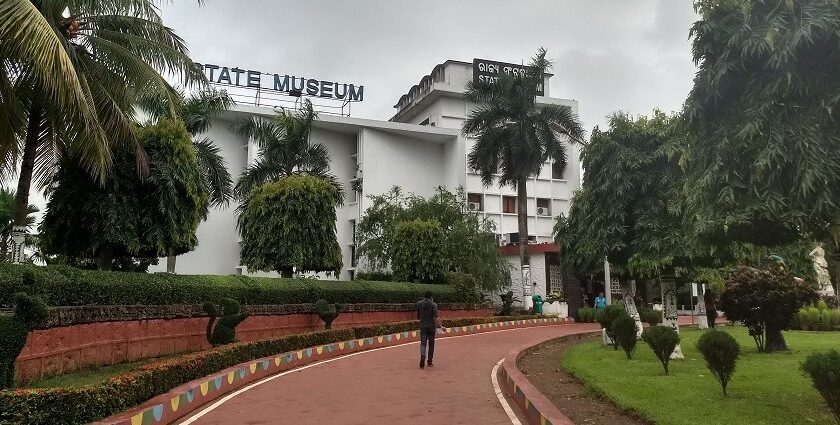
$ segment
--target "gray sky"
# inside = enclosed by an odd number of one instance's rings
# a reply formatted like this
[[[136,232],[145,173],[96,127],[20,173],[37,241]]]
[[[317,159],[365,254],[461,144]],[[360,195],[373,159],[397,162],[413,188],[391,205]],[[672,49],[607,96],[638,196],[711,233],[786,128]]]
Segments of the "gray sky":
[[[555,65],[550,91],[553,97],[578,99],[580,115],[587,131],[606,122],[606,116],[618,110],[647,115],[654,107],[669,111],[679,109],[691,86],[695,68],[691,60],[688,30],[696,18],[690,0],[554,0],[550,1],[446,0],[366,0],[344,1],[308,0],[286,1],[207,0],[202,8],[189,0],[162,6],[163,21],[187,41],[193,57],[198,62],[365,85],[365,102],[353,105],[352,116],[388,120],[399,97],[445,59],[472,61],[473,57],[516,63],[527,61],[540,45],[546,48]]]

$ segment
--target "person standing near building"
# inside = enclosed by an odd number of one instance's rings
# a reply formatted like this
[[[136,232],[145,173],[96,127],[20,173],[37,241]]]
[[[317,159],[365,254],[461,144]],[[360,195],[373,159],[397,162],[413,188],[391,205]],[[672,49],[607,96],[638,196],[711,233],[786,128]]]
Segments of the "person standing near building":
[[[418,320],[420,321],[420,368],[424,368],[428,363],[429,367],[434,367],[433,363],[435,342],[436,331],[438,327],[442,327],[438,318],[438,311],[436,303],[432,300],[432,292],[428,291],[424,294],[424,298],[416,303]],[[427,345],[428,347],[428,357],[427,356]]]
[[[606,308],[607,301],[605,297],[603,292],[601,292],[598,297],[596,297],[595,301],[595,305],[596,309],[600,310]]]

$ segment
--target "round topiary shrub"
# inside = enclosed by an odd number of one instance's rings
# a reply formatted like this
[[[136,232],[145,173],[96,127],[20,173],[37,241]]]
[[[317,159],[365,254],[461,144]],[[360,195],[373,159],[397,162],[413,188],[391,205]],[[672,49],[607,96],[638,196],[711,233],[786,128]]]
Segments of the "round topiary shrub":
[[[598,320],[601,326],[605,330],[608,337],[613,343],[614,349],[618,350],[618,345],[616,342],[616,336],[613,327],[613,323],[617,318],[628,315],[623,306],[613,304],[615,305],[609,305],[604,309],[598,311],[601,313]]]
[[[736,340],[727,332],[712,329],[705,332],[698,340],[697,347],[705,359],[708,368],[716,379],[719,381],[722,387],[724,397],[727,397],[727,386],[731,378],[734,373],[737,359],[740,353],[740,347]]]
[[[830,409],[835,417],[840,423],[840,352],[831,349],[830,351],[821,353],[813,353],[806,358],[801,367],[807,376],[809,376],[814,386],[824,399]]]
[[[612,327],[615,337],[614,342],[623,349],[628,359],[632,359],[632,355],[636,347],[638,327],[634,319],[628,315],[617,317],[613,322]]]
[[[662,364],[666,375],[669,374],[668,364],[672,353],[680,341],[680,337],[677,331],[668,326],[660,325],[649,327],[641,335],[642,340],[648,344]]]

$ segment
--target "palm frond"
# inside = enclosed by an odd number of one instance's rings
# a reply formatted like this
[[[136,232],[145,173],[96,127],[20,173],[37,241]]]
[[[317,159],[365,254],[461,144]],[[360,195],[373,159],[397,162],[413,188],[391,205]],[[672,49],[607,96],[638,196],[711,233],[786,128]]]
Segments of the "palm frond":
[[[233,197],[233,183],[224,158],[220,153],[220,149],[208,138],[204,138],[193,142],[199,164],[200,169],[204,183],[208,190],[210,204],[215,207],[226,207]]]

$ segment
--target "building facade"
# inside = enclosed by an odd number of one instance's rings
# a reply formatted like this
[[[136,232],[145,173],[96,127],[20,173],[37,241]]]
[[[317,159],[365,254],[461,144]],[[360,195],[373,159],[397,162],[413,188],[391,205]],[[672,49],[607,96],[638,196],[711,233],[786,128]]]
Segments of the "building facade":
[[[398,185],[406,192],[429,197],[439,185],[453,191],[461,187],[465,189],[469,209],[495,222],[500,247],[517,269],[513,274],[516,294],[523,294],[519,274],[516,191],[513,187],[483,186],[479,175],[467,167],[467,156],[474,141],[461,135],[461,126],[474,106],[463,97],[467,84],[473,80],[473,63],[449,60],[437,66],[399,99],[395,107],[397,111],[390,120],[372,120],[325,113],[319,114],[311,134],[312,142],[324,145],[331,156],[331,171],[348,191],[345,205],[337,209],[337,236],[342,249],[344,264],[338,279],[350,280],[359,269],[355,256],[355,227],[370,203],[368,196],[381,194]],[[537,283],[536,291],[544,295],[551,290],[559,290],[562,281],[556,247],[552,242],[552,231],[555,217],[568,212],[573,193],[580,187],[579,145],[567,144],[568,168],[559,170],[550,159],[528,183],[528,215],[532,257],[531,280]],[[236,226],[236,204],[227,208],[212,210],[209,218],[198,227],[198,246],[196,250],[178,257],[177,272],[189,274],[252,274],[239,264],[239,237]],[[239,103],[217,120],[206,135],[218,145],[226,159],[232,176],[236,179],[260,153],[255,141],[244,140],[229,129],[236,120],[253,116],[272,118],[276,113],[275,108]],[[577,112],[577,101],[550,97],[548,80],[552,75],[546,75],[543,95],[537,98],[538,104],[566,104]]]

